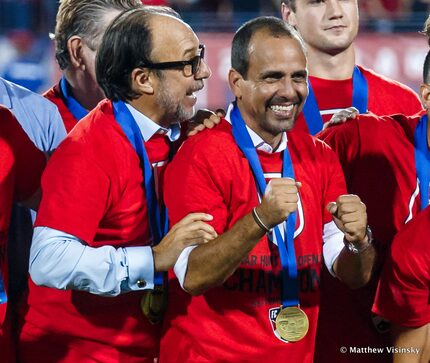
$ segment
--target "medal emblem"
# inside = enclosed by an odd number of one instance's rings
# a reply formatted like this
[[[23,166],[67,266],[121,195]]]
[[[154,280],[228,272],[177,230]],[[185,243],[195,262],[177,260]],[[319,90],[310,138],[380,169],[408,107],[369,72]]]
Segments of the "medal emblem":
[[[304,338],[308,331],[309,327],[309,321],[307,316],[305,312],[298,307],[288,307],[280,310],[277,316],[275,321],[276,331],[283,340],[290,342],[296,342]]]

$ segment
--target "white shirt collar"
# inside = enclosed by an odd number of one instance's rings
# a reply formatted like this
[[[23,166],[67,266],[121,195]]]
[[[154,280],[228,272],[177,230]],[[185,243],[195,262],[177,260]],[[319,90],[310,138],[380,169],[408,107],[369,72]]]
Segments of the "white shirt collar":
[[[2,78],[0,78],[0,104],[4,106],[9,109],[12,109],[12,100],[10,95],[6,86],[6,80],[5,80]]]
[[[256,149],[264,151],[268,153],[276,153],[284,151],[287,147],[287,143],[288,141],[286,132],[283,132],[281,140],[279,145],[275,150],[267,143],[254,131],[246,124],[247,129],[252,141],[254,146]],[[233,104],[230,104],[227,111],[225,118],[227,122],[231,123],[230,114],[233,108]]]
[[[180,127],[179,123],[171,125],[168,129],[160,126],[153,121],[142,113],[129,104],[125,103],[126,106],[132,115],[136,122],[139,128],[143,138],[145,142],[152,138],[156,134],[162,134],[167,135],[170,141],[176,141],[180,136]]]

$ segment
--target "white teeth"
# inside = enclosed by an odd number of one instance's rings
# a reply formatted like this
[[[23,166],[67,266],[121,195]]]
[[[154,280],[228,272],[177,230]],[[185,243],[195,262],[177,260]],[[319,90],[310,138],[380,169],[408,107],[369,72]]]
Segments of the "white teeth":
[[[274,111],[282,111],[287,112],[292,110],[294,106],[294,105],[285,106],[277,105],[273,105],[269,107]]]

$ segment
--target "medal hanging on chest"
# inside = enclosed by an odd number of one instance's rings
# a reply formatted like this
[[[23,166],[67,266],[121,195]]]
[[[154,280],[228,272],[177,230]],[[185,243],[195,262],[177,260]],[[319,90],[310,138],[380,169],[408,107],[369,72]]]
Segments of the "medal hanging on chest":
[[[282,305],[275,319],[276,331],[277,336],[283,341],[288,342],[295,342],[304,338],[309,328],[309,322],[305,312],[299,306],[297,269],[294,245],[294,234],[296,222],[296,212],[289,215],[286,221],[279,226],[275,226],[273,229],[279,251],[280,259],[282,267]],[[233,135],[237,144],[247,159],[253,173],[259,195],[263,197],[266,187],[266,183],[261,165],[255,148],[247,130],[245,123],[236,104],[235,104],[231,113],[231,118]],[[288,148],[283,151],[283,162],[282,177],[288,177],[294,179],[294,172],[292,163]],[[282,226],[283,232],[281,235],[280,226]],[[271,311],[269,311],[269,319],[271,315]]]
[[[281,308],[275,320],[276,330],[281,338],[286,341],[291,342],[296,342],[304,338],[308,331],[309,327],[309,321],[306,313],[298,307],[291,307]]]

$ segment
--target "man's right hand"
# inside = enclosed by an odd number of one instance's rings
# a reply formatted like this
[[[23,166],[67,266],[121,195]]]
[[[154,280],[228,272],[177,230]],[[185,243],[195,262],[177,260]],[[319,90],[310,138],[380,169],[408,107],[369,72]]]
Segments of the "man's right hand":
[[[354,119],[359,115],[359,112],[357,108],[353,107],[350,107],[345,109],[341,110],[333,115],[331,119],[323,125],[323,130],[324,130],[329,127]]]
[[[292,213],[297,210],[298,196],[298,191],[302,184],[291,178],[278,178],[276,179],[272,179],[267,185],[263,199],[261,203],[256,209],[257,214],[265,225],[270,229],[286,220],[290,213]]]
[[[154,266],[156,272],[166,271],[173,267],[182,251],[187,247],[193,245],[197,245],[205,243],[217,237],[217,234],[213,227],[206,223],[214,218],[211,215],[203,213],[190,213],[175,225],[170,230],[160,243],[152,248],[154,259]]]

